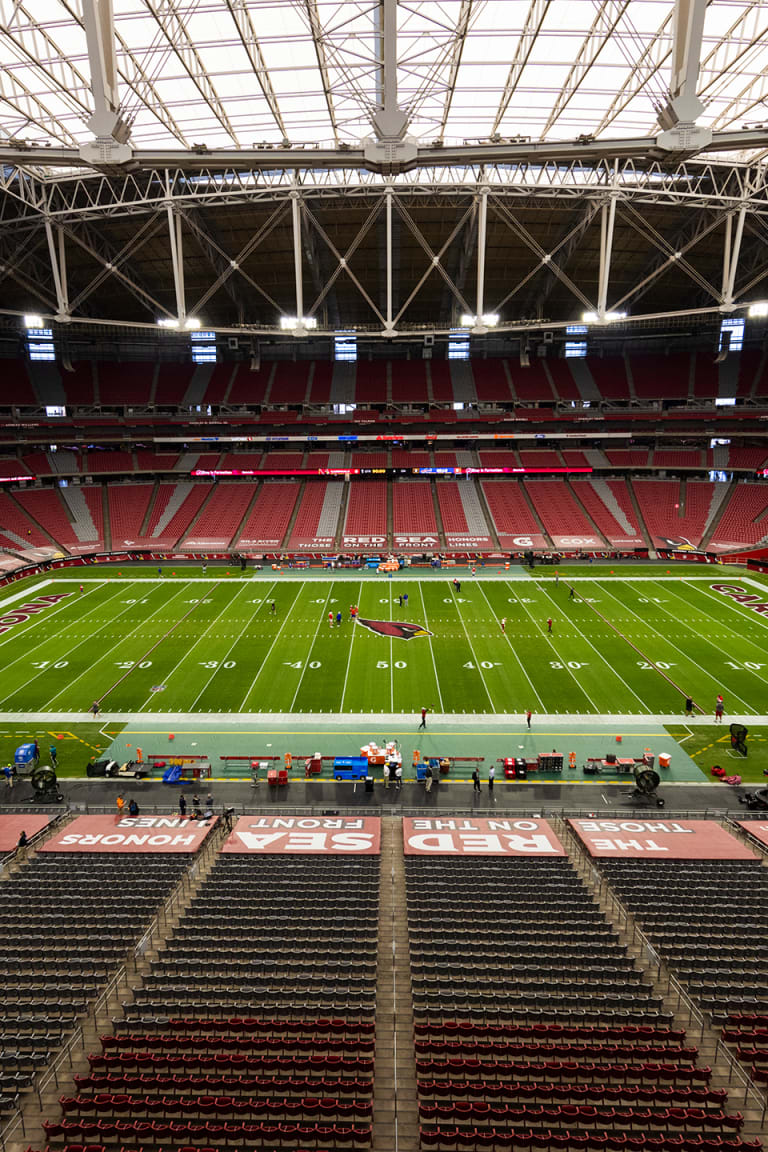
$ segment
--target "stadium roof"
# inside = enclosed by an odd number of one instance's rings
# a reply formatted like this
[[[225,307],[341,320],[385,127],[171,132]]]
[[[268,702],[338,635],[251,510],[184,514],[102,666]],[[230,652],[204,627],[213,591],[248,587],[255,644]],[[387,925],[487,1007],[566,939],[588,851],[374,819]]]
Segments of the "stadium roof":
[[[464,314],[499,310],[502,324],[561,323],[630,302],[651,270],[654,299],[644,303],[641,315],[729,307],[755,295],[756,255],[742,277],[742,242],[765,241],[768,67],[768,3],[719,0],[218,0],[3,0],[0,42],[0,258],[13,283],[0,288],[0,309],[12,313],[33,307],[52,317],[145,324],[190,314],[189,280],[200,280],[201,321],[211,327],[278,331],[280,315],[315,316],[321,328],[359,326],[391,335],[396,326],[447,331]],[[107,271],[114,292],[94,308],[92,284]],[[543,278],[552,282],[546,292],[517,294],[516,280]],[[581,261],[593,273],[580,288],[570,273]],[[648,266],[647,246],[679,269]],[[684,268],[693,246],[704,264],[691,275]],[[415,291],[421,307],[405,316],[400,306]],[[351,279],[355,306],[349,306],[338,282]],[[366,253],[366,266],[352,274],[354,252]],[[430,284],[422,286],[418,253],[426,263]],[[520,248],[538,262],[528,275]],[[634,236],[646,224],[644,245]]]

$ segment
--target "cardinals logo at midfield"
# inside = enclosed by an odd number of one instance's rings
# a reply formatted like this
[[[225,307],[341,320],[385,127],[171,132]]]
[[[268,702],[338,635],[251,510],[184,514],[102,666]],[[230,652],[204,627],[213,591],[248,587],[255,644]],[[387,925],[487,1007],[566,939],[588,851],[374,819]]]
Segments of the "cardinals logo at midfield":
[[[382,636],[407,640],[421,636],[432,636],[431,632],[423,626],[418,624],[384,620],[371,620],[357,617],[357,623]]]

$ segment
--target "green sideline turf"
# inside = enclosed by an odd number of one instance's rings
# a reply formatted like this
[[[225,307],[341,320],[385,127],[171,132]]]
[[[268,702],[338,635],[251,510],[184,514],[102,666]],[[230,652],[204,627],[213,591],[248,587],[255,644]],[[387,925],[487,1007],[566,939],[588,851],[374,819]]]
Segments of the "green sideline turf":
[[[706,714],[712,710],[717,693],[724,694],[727,714],[764,714],[768,680],[768,620],[712,590],[711,584],[734,578],[715,568],[696,581],[675,573],[648,580],[648,569],[623,570],[620,578],[582,567],[575,600],[569,599],[566,579],[474,580],[460,572],[462,591],[457,596],[449,578],[419,581],[401,574],[391,581],[363,574],[356,578],[304,581],[266,572],[244,579],[226,578],[220,569],[210,569],[206,578],[159,580],[145,568],[143,580],[120,580],[89,567],[81,577],[58,578],[41,592],[69,592],[66,598],[0,634],[0,712],[82,712],[98,699],[104,712],[413,712],[423,705],[445,713],[520,713],[526,709],[551,714],[682,714],[684,696],[690,694]],[[381,635],[349,620],[350,604],[358,604],[361,618],[418,625],[428,634],[407,640]],[[340,609],[343,623],[329,628],[327,615]],[[398,594],[408,591],[408,607],[398,605]]]

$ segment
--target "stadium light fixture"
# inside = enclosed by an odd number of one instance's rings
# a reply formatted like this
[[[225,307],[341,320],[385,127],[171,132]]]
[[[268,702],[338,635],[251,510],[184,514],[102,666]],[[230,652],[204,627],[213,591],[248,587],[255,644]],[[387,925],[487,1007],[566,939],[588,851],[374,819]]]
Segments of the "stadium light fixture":
[[[764,317],[768,316],[768,301],[759,301],[749,305],[748,314],[749,318]]]
[[[314,317],[298,317],[282,316],[280,319],[280,326],[282,331],[290,331],[293,335],[298,336],[304,335],[309,331],[317,328],[317,319]]]
[[[24,314],[23,321],[25,328],[30,329],[39,329],[44,327],[43,317],[38,314]]]
[[[499,322],[499,314],[483,314],[479,317],[475,315],[463,314],[461,318],[461,326],[471,328],[476,327],[491,328],[496,327]]]
[[[624,311],[608,311],[602,314],[594,311],[587,311],[582,314],[582,322],[585,324],[601,324],[612,323],[626,318],[627,313]]]
[[[182,328],[189,330],[195,330],[200,328],[200,319],[193,317],[186,317],[183,321],[176,317],[162,317],[157,320],[157,325],[163,328],[174,330],[178,330]]]

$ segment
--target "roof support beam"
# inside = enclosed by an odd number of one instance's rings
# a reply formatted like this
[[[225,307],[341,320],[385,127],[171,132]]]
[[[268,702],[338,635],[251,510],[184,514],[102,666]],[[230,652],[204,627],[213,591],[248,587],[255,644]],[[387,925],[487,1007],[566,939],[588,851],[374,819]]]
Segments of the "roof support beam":
[[[746,207],[742,206],[737,213],[735,233],[731,246],[731,234],[732,230],[731,217],[728,217],[726,229],[727,265],[727,276],[724,276],[725,283],[722,302],[725,307],[734,307],[734,293],[735,279],[738,266],[746,213]]]
[[[81,150],[81,156],[93,163],[124,163],[131,159],[132,150],[127,144],[130,130],[120,114],[112,0],[83,0],[83,20],[86,36],[91,77],[91,88],[94,104],[94,112],[87,122],[96,139],[95,143],[85,144]]]
[[[302,327],[304,315],[303,282],[301,225],[301,217],[299,192],[294,189],[290,194],[291,202],[294,267],[296,314],[298,325]]]
[[[393,195],[391,186],[387,186],[385,195],[386,213],[386,313],[385,334],[394,335],[393,318],[393,236],[392,205]]]
[[[405,134],[408,122],[407,116],[398,105],[397,76],[397,0],[379,0],[381,27],[380,41],[381,47],[382,107],[373,117],[373,127],[379,141],[392,141],[401,140]]]
[[[479,198],[477,236],[477,275],[476,298],[476,325],[482,325],[482,318],[485,308],[484,303],[485,269],[487,223],[488,187],[483,187],[480,191]]]
[[[598,320],[604,319],[606,310],[616,212],[616,196],[612,195],[602,206],[601,213],[601,233],[597,311]]]
[[[50,221],[45,219],[45,228],[59,314],[56,318],[61,321],[69,320],[69,309],[64,240],[64,232],[61,226],[57,226],[55,233]]]
[[[668,104],[659,112],[659,123],[666,129],[672,129],[680,123],[693,124],[705,107],[696,93],[700,65],[704,23],[708,0],[676,0],[674,18],[674,39]]]
[[[183,326],[186,319],[186,309],[183,258],[183,248],[181,224],[181,216],[175,213],[172,203],[168,202],[167,207],[167,214],[172,267],[173,273],[176,302],[176,312],[179,325]]]

